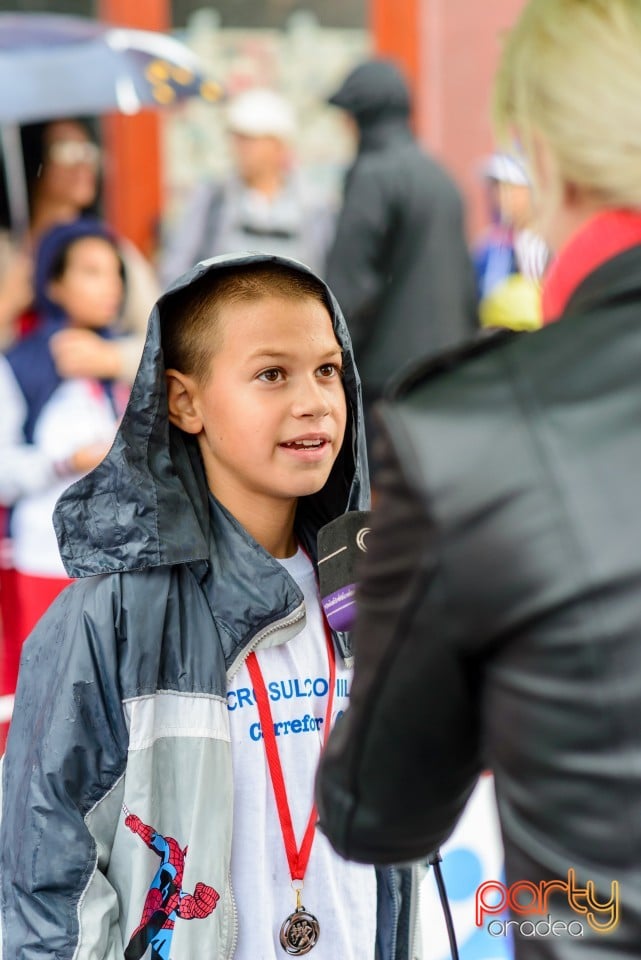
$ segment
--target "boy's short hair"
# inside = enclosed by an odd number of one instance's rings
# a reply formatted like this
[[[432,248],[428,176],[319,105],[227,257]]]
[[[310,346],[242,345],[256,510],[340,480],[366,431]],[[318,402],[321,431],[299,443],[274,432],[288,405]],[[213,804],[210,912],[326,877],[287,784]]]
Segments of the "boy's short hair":
[[[325,286],[318,278],[281,263],[250,262],[246,264],[226,267],[207,273],[186,287],[170,294],[161,312],[161,336],[166,369],[175,369],[194,378],[201,383],[206,382],[211,368],[211,359],[221,343],[221,328],[219,323],[221,308],[230,304],[255,301],[271,296],[294,300],[312,299],[321,303],[331,315],[331,307]]]

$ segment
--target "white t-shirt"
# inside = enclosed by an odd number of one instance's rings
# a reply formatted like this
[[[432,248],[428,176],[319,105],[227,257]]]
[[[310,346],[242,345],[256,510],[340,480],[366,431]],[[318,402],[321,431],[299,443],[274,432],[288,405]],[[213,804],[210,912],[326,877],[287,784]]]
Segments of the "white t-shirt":
[[[245,663],[231,682],[228,693],[235,794],[231,869],[232,883],[238,910],[239,930],[235,960],[282,960],[286,955],[279,941],[280,925],[296,909],[296,896],[291,881],[252,685]],[[312,809],[314,780],[323,741],[323,729],[327,710],[329,664],[320,601],[313,566],[301,549],[294,557],[280,561],[304,593],[307,621],[304,630],[287,643],[258,652],[257,657],[267,690],[298,850]],[[334,853],[325,837],[316,829],[304,881],[302,905],[320,921],[320,936],[310,955],[316,960],[373,960],[375,951],[376,909],[376,881],[374,868],[347,862]],[[332,723],[347,705],[351,674],[337,654]]]

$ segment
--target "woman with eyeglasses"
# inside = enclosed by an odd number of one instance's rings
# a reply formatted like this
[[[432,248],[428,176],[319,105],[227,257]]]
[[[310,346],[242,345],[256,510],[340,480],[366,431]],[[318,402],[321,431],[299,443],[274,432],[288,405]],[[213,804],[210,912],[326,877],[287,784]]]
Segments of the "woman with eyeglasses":
[[[30,237],[34,243],[41,234],[51,227],[61,222],[71,222],[81,215],[95,212],[98,195],[98,181],[100,157],[100,149],[91,136],[89,126],[82,121],[62,119],[51,122],[26,125],[21,128],[21,136],[30,211]]]

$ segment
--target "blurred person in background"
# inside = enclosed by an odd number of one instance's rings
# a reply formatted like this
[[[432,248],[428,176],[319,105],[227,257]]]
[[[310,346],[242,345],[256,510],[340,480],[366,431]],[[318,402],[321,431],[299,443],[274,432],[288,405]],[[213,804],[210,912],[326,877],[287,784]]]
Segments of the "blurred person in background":
[[[100,149],[93,139],[88,125],[80,119],[62,119],[25,125],[20,130],[28,193],[30,220],[26,244],[17,250],[8,246],[9,226],[7,215],[3,214],[5,229],[0,246],[0,338],[4,350],[14,339],[33,328],[35,314],[28,310],[33,295],[27,296],[25,288],[33,252],[41,235],[55,224],[72,222],[81,217],[96,212],[99,196]],[[107,343],[90,331],[65,331],[51,344],[55,361],[62,376],[124,377],[133,382],[142,349],[148,314],[159,292],[158,282],[151,266],[131,242],[121,237],[118,241],[120,252],[127,265],[128,289],[121,321],[123,333],[128,334],[118,343]]]
[[[32,265],[31,258],[25,251],[16,249],[9,232],[0,228],[0,353],[7,349],[15,339],[18,319],[28,308],[33,299],[32,280]]]
[[[23,125],[20,132],[28,195],[30,219],[27,236],[17,241],[13,238],[9,218],[4,171],[0,171],[0,351],[4,351],[37,326],[39,314],[34,299],[32,271],[34,252],[42,235],[54,225],[74,223],[95,211],[99,196],[100,151],[85,121],[76,118]],[[119,319],[121,338],[104,338],[91,329],[75,327],[60,330],[47,339],[49,352],[58,377],[65,378],[125,379],[133,383],[142,349],[148,314],[159,292],[157,280],[151,266],[133,244],[124,238],[117,238],[118,249],[127,267],[128,284],[125,304]],[[0,639],[6,650],[14,650],[19,641],[20,616],[16,601],[15,576],[6,510],[0,507]],[[19,465],[20,475],[37,485],[44,472],[35,464],[33,450],[28,444],[22,451],[14,450],[11,461],[0,465],[0,469],[10,470]],[[0,695],[12,686],[12,669],[8,667],[3,672],[9,677],[4,686],[0,675]],[[32,463],[32,471],[23,467],[27,461]]]
[[[167,285],[198,262],[217,255],[249,250],[296,258],[318,273],[323,272],[327,250],[333,233],[335,213],[313,185],[307,182],[294,163],[293,146],[296,134],[296,118],[291,104],[276,92],[266,88],[253,88],[242,93],[232,100],[227,112],[227,127],[231,140],[234,168],[230,176],[220,181],[205,181],[195,188],[175,229],[169,230],[160,272],[163,282]]]
[[[354,639],[355,669],[349,707],[322,754],[318,799],[320,824],[342,855],[368,863],[397,863],[422,858],[450,836],[482,769],[493,769],[505,851],[506,885],[485,892],[479,923],[494,923],[494,936],[513,935],[517,960],[638,960],[641,941],[641,394],[639,375],[641,348],[641,9],[639,0],[529,0],[505,43],[494,98],[499,132],[522,143],[533,175],[537,228],[556,256],[546,275],[543,294],[544,328],[528,336],[504,331],[412,372],[393,403],[382,405],[379,497],[362,571]],[[513,911],[509,932],[496,915],[508,901]]]
[[[343,204],[328,261],[327,278],[347,319],[363,384],[366,413],[382,394],[386,383],[410,361],[464,341],[476,331],[474,276],[464,231],[464,214],[461,196],[450,175],[419,146],[410,128],[411,99],[407,83],[396,65],[386,60],[372,60],[356,67],[328,101],[351,117],[358,137],[358,153],[345,181]],[[371,447],[372,424],[368,421],[368,443]]]
[[[37,322],[32,332],[17,341],[0,361],[0,503],[11,508],[12,561],[17,575],[13,581],[14,595],[2,599],[18,611],[18,643],[13,639],[7,654],[16,673],[20,645],[49,604],[70,581],[64,572],[52,523],[53,506],[66,486],[97,465],[107,452],[129,395],[126,383],[112,378],[78,377],[63,379],[57,370],[51,343],[61,330],[88,331],[109,343],[115,339],[124,293],[124,268],[116,238],[100,221],[82,217],[67,224],[58,224],[41,235],[35,265],[35,302]]]
[[[549,259],[549,252],[545,243],[532,227],[533,217],[532,185],[523,161],[506,152],[496,152],[484,165],[483,175],[486,184],[491,223],[483,236],[474,247],[473,257],[476,274],[479,300],[479,319],[482,327],[503,327],[524,331],[538,329],[541,324],[540,284]]]

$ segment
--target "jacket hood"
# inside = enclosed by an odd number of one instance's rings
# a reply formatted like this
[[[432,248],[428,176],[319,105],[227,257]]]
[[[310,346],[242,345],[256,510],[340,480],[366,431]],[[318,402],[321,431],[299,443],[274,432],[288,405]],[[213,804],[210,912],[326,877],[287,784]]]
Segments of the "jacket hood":
[[[358,66],[349,74],[339,89],[330,97],[328,102],[343,109],[352,115],[361,127],[392,118],[408,118],[411,110],[411,100],[408,86],[400,70],[392,61],[381,59],[369,61]]]
[[[303,264],[286,258],[257,254],[242,254],[215,258],[202,262],[172,284],[156,303],[150,316],[143,353],[128,405],[111,450],[98,467],[68,488],[58,501],[53,519],[65,568],[71,577],[148,569],[154,567],[207,560],[209,556],[210,513],[208,489],[196,439],[171,425],[168,420],[160,319],[170,323],[172,294],[204,276],[232,266],[257,263],[283,264],[303,273],[313,273]],[[325,286],[334,331],[344,353],[344,385],[349,409],[345,441],[325,487],[315,495],[300,498],[297,516],[297,534],[310,555],[315,558],[317,529],[345,512],[369,507],[369,486],[360,385],[346,323],[331,291]]]

